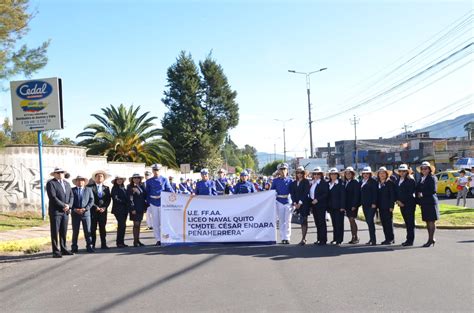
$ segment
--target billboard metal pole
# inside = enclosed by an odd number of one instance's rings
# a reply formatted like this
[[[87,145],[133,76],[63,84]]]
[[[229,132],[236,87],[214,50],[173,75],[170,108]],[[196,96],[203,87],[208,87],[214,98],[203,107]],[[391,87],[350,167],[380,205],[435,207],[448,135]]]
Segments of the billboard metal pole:
[[[42,216],[43,220],[46,220],[45,199],[44,190],[43,167],[42,160],[42,149],[43,145],[42,138],[42,131],[37,131],[38,137],[38,146],[39,164],[40,180],[41,200],[41,206]]]

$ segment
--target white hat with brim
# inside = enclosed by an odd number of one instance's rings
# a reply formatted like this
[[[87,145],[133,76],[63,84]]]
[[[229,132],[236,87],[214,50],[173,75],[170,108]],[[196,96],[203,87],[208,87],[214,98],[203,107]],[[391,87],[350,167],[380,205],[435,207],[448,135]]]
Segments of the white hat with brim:
[[[380,167],[377,171],[377,175],[379,175],[380,172],[386,172],[387,176],[387,178],[391,176],[392,175],[392,171],[389,170],[385,167],[384,166]]]
[[[50,174],[50,176],[54,176],[55,173],[66,173],[68,172],[63,169],[58,167],[56,167]]]
[[[324,174],[324,171],[320,168],[322,167],[317,167],[310,172],[313,174],[317,174],[319,173]]]
[[[152,170],[161,170],[162,166],[161,164],[154,164],[151,166]]]
[[[369,174],[373,175],[373,174],[372,170],[370,166],[366,167],[365,166],[361,172],[363,174]]]
[[[409,168],[407,164],[402,164],[400,165],[399,165],[398,169],[395,169],[394,172],[398,174],[399,172],[403,171],[407,171],[410,175],[412,171],[411,168]]]
[[[137,173],[134,173],[130,178],[130,179],[137,178],[143,179],[145,177]]]
[[[329,175],[333,174],[337,174],[339,177],[340,173],[337,169],[338,168],[331,168],[328,172]]]
[[[241,178],[243,176],[249,176],[249,173],[246,171],[242,171],[240,174]]]
[[[96,176],[96,175],[100,174],[104,175],[104,179],[107,180],[110,176],[111,175],[106,172],[107,171],[101,170],[96,170],[96,171],[92,173],[92,176],[93,180]]]
[[[285,169],[289,169],[287,168],[289,167],[287,163],[282,163],[277,166],[277,170]]]
[[[355,172],[354,168],[349,166],[350,167],[348,167],[341,172],[344,174],[347,172],[352,172],[355,176],[356,174],[356,170]]]
[[[126,177],[121,175],[115,175],[115,178],[111,181],[113,185],[114,184],[115,184],[118,179],[121,179],[125,181],[126,179]]]
[[[421,165],[417,167],[417,171],[420,172],[423,167],[429,167],[431,169],[431,173],[435,173],[435,166],[430,164],[428,161],[423,161]]]
[[[206,168],[205,168],[201,170],[200,173],[201,175],[205,175],[209,174],[209,170]]]
[[[296,168],[295,172],[305,172],[305,168],[302,166],[300,166]]]
[[[81,175],[77,175],[73,180],[72,178],[72,183],[75,185],[78,180],[83,180],[87,183],[88,180],[89,179]]]

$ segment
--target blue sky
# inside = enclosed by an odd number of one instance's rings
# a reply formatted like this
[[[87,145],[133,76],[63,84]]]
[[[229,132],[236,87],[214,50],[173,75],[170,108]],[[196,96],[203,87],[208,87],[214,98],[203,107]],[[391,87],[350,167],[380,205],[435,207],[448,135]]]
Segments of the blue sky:
[[[61,136],[74,138],[86,124],[93,122],[91,114],[110,104],[136,104],[161,119],[166,110],[161,101],[166,83],[166,71],[182,49],[190,52],[197,61],[204,58],[212,50],[213,57],[222,65],[231,85],[238,93],[237,100],[240,106],[240,124],[230,133],[238,145],[251,144],[261,151],[273,152],[274,142],[279,153],[283,152],[281,124],[273,120],[294,118],[287,125],[287,148],[289,156],[304,156],[304,149],[309,147],[305,76],[290,74],[286,70],[310,71],[323,67],[329,70],[311,76],[311,88],[314,120],[329,115],[387,88],[410,73],[456,47],[473,36],[471,20],[470,30],[437,48],[430,54],[385,80],[378,78],[417,52],[415,48],[473,9],[471,1],[195,1],[120,0],[116,1],[69,1],[37,0],[30,3],[38,11],[25,42],[32,47],[50,38],[49,64],[34,77],[62,77],[64,87],[65,129],[59,132]],[[472,62],[421,91],[383,109],[373,110],[390,103],[394,98],[315,123],[313,133],[315,146],[353,137],[353,129],[348,120],[354,114],[360,115],[359,138],[371,138],[395,134],[402,125],[443,107],[472,92]],[[10,93],[1,93],[1,108],[11,112]],[[452,117],[474,111],[472,105],[454,113]],[[431,79],[442,76],[464,62],[460,62]]]

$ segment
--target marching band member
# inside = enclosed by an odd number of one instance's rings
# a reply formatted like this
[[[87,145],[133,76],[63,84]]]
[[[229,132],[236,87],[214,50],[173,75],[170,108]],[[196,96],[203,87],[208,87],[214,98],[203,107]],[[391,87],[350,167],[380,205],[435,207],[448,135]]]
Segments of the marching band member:
[[[358,214],[358,210],[360,199],[360,190],[359,183],[356,179],[356,173],[352,167],[347,167],[343,173],[345,180],[344,184],[345,188],[345,203],[346,215],[349,219],[352,237],[351,241],[347,242],[350,244],[355,244],[359,243],[358,232],[358,228],[356,223],[356,219]]]
[[[196,185],[195,192],[193,192],[197,195],[209,195],[213,196],[217,195],[216,187],[214,181],[210,180],[209,179],[209,169],[205,168],[201,170],[201,179]]]
[[[147,198],[147,202],[149,205],[148,210],[152,210],[153,224],[153,230],[156,241],[156,246],[161,246],[161,214],[160,210],[161,204],[161,191],[173,192],[172,191],[170,184],[167,178],[160,175],[160,171],[163,165],[159,164],[153,164],[152,167],[153,177],[152,177],[146,181],[146,186],[145,191]]]
[[[191,191],[190,191],[186,182],[184,178],[182,177],[181,176],[180,181],[178,188],[178,193],[185,194],[191,194]]]
[[[330,213],[333,229],[333,241],[330,243],[333,244],[339,245],[343,242],[344,232],[344,224],[345,202],[345,188],[343,184],[340,180],[340,176],[339,171],[335,168],[331,168],[328,173],[330,178],[329,185],[328,209]]]
[[[437,178],[433,175],[435,168],[430,163],[425,161],[421,164],[420,168],[421,174],[421,179],[416,188],[418,198],[421,209],[422,216],[422,220],[426,222],[429,238],[426,244],[423,245],[423,247],[429,247],[432,245],[434,246],[436,241],[434,237],[435,232],[436,228],[436,222],[439,218],[439,213],[438,200],[436,192],[437,186]]]
[[[295,209],[300,215],[302,219],[301,227],[302,231],[302,238],[299,245],[306,245],[306,237],[308,226],[307,220],[310,210],[310,202],[308,196],[310,188],[310,182],[306,177],[307,175],[304,167],[301,166],[296,169],[296,179],[290,185],[290,192],[292,203],[292,205]]]
[[[377,199],[377,208],[378,208],[385,238],[385,240],[380,244],[385,245],[389,245],[395,243],[394,239],[393,220],[393,213],[395,201],[395,188],[394,183],[390,180],[391,172],[384,167],[380,167],[377,173],[378,182]]]
[[[244,170],[244,171],[241,172],[239,182],[235,185],[234,189],[234,193],[237,194],[253,193],[256,192],[254,185],[254,184],[249,181],[248,180],[249,176],[248,172]]]
[[[372,177],[372,171],[370,166],[363,168],[362,172],[362,180],[360,183],[360,200],[367,225],[368,225],[370,240],[365,244],[372,245],[376,245],[375,218],[376,211],[377,205],[377,183]]]
[[[416,185],[415,181],[411,176],[410,170],[407,164],[401,164],[396,172],[399,177],[395,185],[396,187],[396,201],[399,207],[403,217],[406,227],[407,234],[406,241],[402,243],[402,246],[412,246],[414,241],[415,235],[415,218],[416,200],[415,195],[416,189]]]
[[[217,194],[220,195],[228,194],[232,192],[233,193],[232,187],[226,177],[226,170],[221,168],[218,172],[219,177],[215,180]]]
[[[147,230],[152,230],[153,228],[152,222],[153,220],[151,210],[147,209],[146,214],[146,218]],[[150,177],[151,179],[152,173],[149,171],[145,171],[144,176],[145,180],[144,183],[145,189],[146,187],[146,182]]]
[[[176,183],[174,183],[174,178],[171,176],[169,176],[168,180],[169,180],[172,191],[172,192],[177,193],[178,191],[178,187]]]
[[[320,167],[316,167],[312,173],[312,183],[309,194],[311,202],[311,208],[317,230],[317,241],[314,243],[322,246],[327,244],[327,239],[326,210],[327,212],[328,204],[329,186],[324,177],[324,173]]]
[[[277,169],[279,173],[279,177],[275,178],[271,187],[271,189],[276,191],[277,193],[276,205],[279,223],[281,242],[283,244],[290,244],[291,228],[291,204],[289,200],[290,192],[290,186],[292,179],[288,175],[288,163],[282,163],[278,165]]]

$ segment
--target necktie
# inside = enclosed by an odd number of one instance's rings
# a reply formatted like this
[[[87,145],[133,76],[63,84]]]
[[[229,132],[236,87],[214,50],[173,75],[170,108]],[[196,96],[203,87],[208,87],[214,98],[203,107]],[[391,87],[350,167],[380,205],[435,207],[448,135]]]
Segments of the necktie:
[[[64,182],[63,180],[60,180],[60,183],[65,194],[65,191],[66,193]]]
[[[83,189],[81,188],[79,188],[79,204],[82,208],[82,201],[83,193]]]
[[[98,195],[101,199],[103,194],[102,185],[99,185],[98,188]]]

